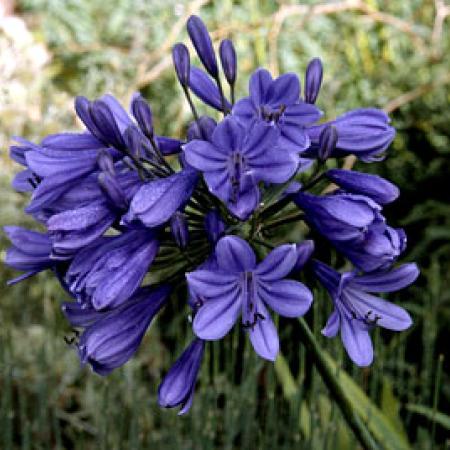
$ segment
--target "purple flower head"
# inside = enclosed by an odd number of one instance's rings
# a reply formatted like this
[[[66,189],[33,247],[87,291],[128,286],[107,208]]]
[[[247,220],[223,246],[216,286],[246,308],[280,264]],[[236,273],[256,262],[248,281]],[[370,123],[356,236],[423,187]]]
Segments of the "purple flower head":
[[[306,70],[305,81],[305,102],[308,103],[313,104],[315,103],[319,93],[322,81],[323,75],[323,69],[321,60],[318,58],[313,58],[309,63]]]
[[[196,67],[191,67],[189,81],[189,87],[196,96],[206,104],[222,112],[222,100],[219,89],[212,79],[202,70]],[[231,105],[225,98],[225,106],[227,110],[231,110]]]
[[[375,175],[357,172],[351,170],[337,169],[330,169],[324,174],[328,179],[338,185],[346,191],[351,193],[364,195],[369,197],[377,203],[382,205],[390,203],[397,199],[399,195],[399,189],[393,184],[379,176]]]
[[[76,254],[66,274],[66,281],[71,291],[81,303],[99,310],[114,308],[124,303],[138,289],[159,249],[159,244],[153,231],[145,229],[128,230],[121,235],[110,237],[102,237]]]
[[[187,25],[187,29],[189,36],[204,67],[212,77],[217,78],[218,76],[218,71],[217,60],[209,33],[203,21],[197,15],[192,15],[188,20]]]
[[[156,227],[168,221],[176,211],[183,207],[190,198],[198,180],[197,172],[191,168],[185,168],[185,169],[170,176],[146,183],[139,189],[132,199],[129,211],[122,219],[122,223],[130,223],[134,220],[139,220],[148,227]]]
[[[203,340],[197,338],[193,340],[174,364],[164,378],[158,389],[159,406],[167,408],[172,408],[178,406],[182,406],[178,414],[182,415],[188,412],[192,404],[197,377],[203,357],[205,344]]]
[[[12,245],[7,251],[5,260],[5,264],[17,270],[26,272],[15,279],[8,281],[8,284],[14,284],[37,273],[52,267],[56,264],[50,257],[52,247],[49,235],[29,230],[16,226],[5,226],[4,230]]]
[[[266,305],[279,314],[286,317],[297,317],[306,313],[312,302],[312,294],[301,282],[284,279],[293,269],[297,260],[296,245],[281,245],[274,250],[258,265],[253,250],[247,242],[237,236],[224,236],[217,244],[215,251],[218,266],[218,270],[199,270],[187,274],[188,286],[197,294],[203,303],[194,318],[193,327],[195,334],[200,338],[206,340],[220,339],[228,333],[241,314],[243,327],[247,330],[254,349],[262,357],[269,360],[275,360],[279,349],[278,335]]]
[[[286,181],[296,172],[298,165],[298,158],[296,154],[289,152],[280,152],[274,151],[274,147],[277,143],[279,135],[277,129],[264,123],[257,123],[249,129],[244,128],[234,117],[227,117],[215,128],[210,141],[200,140],[193,140],[184,145],[184,152],[188,163],[193,167],[203,172],[205,180],[211,192],[226,203],[230,211],[242,220],[247,219],[259,203],[259,190],[256,184],[261,181],[269,183],[282,183]]]
[[[189,87],[190,67],[190,57],[188,48],[182,43],[179,43],[174,46],[172,50],[172,54],[173,62],[178,80],[183,87]]]
[[[300,100],[300,83],[296,74],[288,73],[273,80],[269,72],[264,69],[258,69],[251,77],[249,85],[250,96],[238,101],[233,108],[233,115],[238,118],[241,123],[247,126],[255,122],[263,121],[270,124],[280,131],[278,146],[281,150],[287,150],[298,152],[306,150],[311,144],[305,127],[314,123],[321,117],[321,113],[314,105],[306,103]]]
[[[236,80],[237,66],[237,61],[236,52],[232,41],[228,39],[224,39],[220,44],[219,53],[222,66],[225,77],[230,85],[234,85]]]
[[[381,214],[381,207],[368,197],[345,193],[338,193],[333,195],[317,196],[301,192],[294,195],[293,200],[305,213],[307,221],[321,234],[325,237],[354,264],[363,271],[369,272],[380,269],[386,269],[393,264],[399,255],[405,249],[406,240],[403,230],[397,230],[387,226],[384,218]]]
[[[165,303],[170,293],[170,287],[163,286],[155,289],[142,288],[135,293],[127,302],[109,312],[97,313],[97,319],[85,329],[78,342],[79,355],[83,364],[89,363],[95,372],[101,375],[106,375],[116,368],[126,363],[134,354],[138,348],[150,323]]]
[[[339,273],[328,266],[318,261],[314,261],[312,265],[315,274],[322,284],[328,291],[334,303],[334,310],[321,333],[330,338],[335,337],[340,329],[343,344],[349,356],[353,362],[360,366],[369,366],[373,360],[373,348],[369,333],[374,326],[378,326],[395,331],[401,331],[410,327],[412,323],[410,316],[404,309],[371,294],[375,292],[393,292],[412,284],[420,272],[415,264],[405,264],[388,272],[381,272],[358,276],[355,272]]]
[[[337,129],[338,139],[335,150],[332,153],[331,157],[341,157],[353,154],[363,161],[366,162],[378,161],[383,158],[382,154],[389,146],[395,136],[395,129],[389,125],[390,120],[388,116],[384,111],[373,108],[363,108],[350,111],[338,117],[336,120],[308,128],[308,133],[311,143],[311,147],[307,150],[303,156],[312,157],[316,157],[318,152],[320,135],[323,129],[331,124]]]
[[[152,137],[154,132],[153,125],[153,116],[151,108],[149,104],[143,97],[139,92],[133,93],[130,110],[135,119],[140,129],[144,135],[148,137]]]

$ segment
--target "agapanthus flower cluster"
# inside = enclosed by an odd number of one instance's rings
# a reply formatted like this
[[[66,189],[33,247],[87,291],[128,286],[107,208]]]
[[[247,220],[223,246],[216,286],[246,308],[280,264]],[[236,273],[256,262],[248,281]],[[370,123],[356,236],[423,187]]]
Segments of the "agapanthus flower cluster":
[[[124,364],[135,354],[151,322],[168,302],[177,300],[172,291],[185,285],[187,317],[192,321],[192,341],[165,376],[159,388],[159,404],[164,407],[181,406],[181,414],[189,410],[207,342],[224,338],[234,328],[247,335],[257,355],[273,362],[281,349],[273,314],[295,319],[307,313],[313,301],[312,291],[303,283],[313,277],[328,290],[334,308],[322,332],[329,339],[339,334],[350,358],[359,366],[367,366],[374,360],[370,332],[377,325],[397,332],[411,326],[411,318],[404,309],[372,294],[398,290],[414,282],[419,272],[414,263],[393,267],[407,244],[404,231],[387,225],[382,208],[400,195],[396,186],[378,176],[338,168],[340,159],[350,154],[365,162],[380,161],[395,134],[384,111],[372,108],[354,109],[328,122],[316,104],[322,81],[322,63],[317,57],[308,64],[303,86],[296,74],[288,73],[274,78],[266,69],[258,69],[251,75],[245,95],[236,101],[237,57],[232,41],[225,39],[219,44],[218,59],[207,29],[199,17],[189,17],[187,32],[204,69],[192,66],[188,48],[182,42],[172,48],[175,73],[192,111],[192,119],[183,138],[162,137],[154,127],[152,108],[138,92],[132,97],[129,114],[109,93],[95,100],[77,96],[74,109],[85,128],[80,132],[49,135],[37,145],[17,137],[10,157],[25,168],[13,180],[15,190],[32,194],[25,212],[33,217],[44,231],[33,231],[10,225],[5,230],[12,244],[6,255],[6,264],[24,273],[10,283],[17,282],[44,270],[52,270],[73,300],[62,303],[62,310],[79,337],[75,342],[81,362],[103,376]],[[315,241],[285,242],[277,228],[301,222],[314,238],[331,245],[352,268],[343,274],[314,257]],[[211,114],[201,116],[199,106]]]

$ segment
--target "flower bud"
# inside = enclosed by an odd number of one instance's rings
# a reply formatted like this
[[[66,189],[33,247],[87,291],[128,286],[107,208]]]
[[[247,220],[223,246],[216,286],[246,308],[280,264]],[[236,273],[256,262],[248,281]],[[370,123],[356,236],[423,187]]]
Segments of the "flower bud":
[[[187,30],[191,40],[202,63],[207,71],[212,77],[217,78],[218,76],[218,70],[216,57],[210,36],[204,23],[197,15],[193,15],[188,19],[187,26]]]
[[[305,81],[305,100],[307,103],[314,104],[318,96],[322,81],[323,73],[322,61],[318,58],[313,58],[309,63],[306,70]]]
[[[225,39],[220,43],[219,53],[222,66],[225,77],[230,85],[234,85],[236,79],[237,63],[236,52],[233,44],[231,40]]]
[[[143,137],[139,130],[133,124],[125,130],[124,135],[124,139],[127,147],[130,152],[134,157],[139,158],[142,154],[142,141]]]
[[[336,146],[338,138],[337,130],[335,126],[330,125],[323,129],[321,133],[319,138],[319,142],[318,157],[320,161],[325,162],[331,155]]]
[[[186,349],[171,368],[163,380],[158,389],[158,393],[159,405],[163,407],[170,408],[175,407],[180,405],[182,408],[179,413],[179,415],[185,414],[191,408],[194,393],[195,385],[203,356],[205,344],[203,340],[197,338],[193,340],[191,344]]]
[[[139,126],[142,132],[148,137],[152,137],[154,132],[153,128],[153,124],[152,113],[149,103],[142,97],[140,93],[134,93],[131,104],[131,111]]]
[[[177,210],[173,215],[171,219],[170,226],[172,235],[179,248],[184,249],[187,247],[189,240],[189,232],[185,214]]]
[[[178,80],[182,86],[186,88],[189,84],[190,68],[190,57],[189,52],[186,46],[182,43],[178,43],[173,47],[172,52],[172,56],[174,65]]]

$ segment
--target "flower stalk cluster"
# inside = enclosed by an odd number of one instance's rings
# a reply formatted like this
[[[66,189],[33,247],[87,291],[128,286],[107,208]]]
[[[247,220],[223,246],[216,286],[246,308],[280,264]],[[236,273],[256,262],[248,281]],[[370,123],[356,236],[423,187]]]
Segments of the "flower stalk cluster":
[[[232,41],[222,40],[217,55],[203,20],[194,15],[187,22],[187,31],[204,69],[192,65],[188,48],[183,43],[175,44],[172,53],[176,76],[194,116],[183,138],[162,137],[154,127],[151,105],[137,92],[131,99],[130,114],[109,94],[93,101],[77,96],[74,109],[86,128],[80,132],[49,135],[37,145],[18,137],[9,154],[23,169],[13,180],[14,189],[32,195],[26,210],[45,231],[39,232],[12,226],[4,228],[12,244],[5,259],[8,265],[25,273],[10,282],[15,283],[44,270],[52,270],[72,300],[62,304],[63,312],[80,337],[75,343],[81,361],[102,376],[123,365],[135,354],[151,322],[167,302],[176,300],[172,290],[185,285],[194,337],[162,381],[158,393],[161,407],[180,407],[180,415],[190,409],[206,344],[224,338],[240,321],[240,333],[246,334],[258,356],[274,362],[281,347],[272,314],[295,318],[306,315],[314,298],[304,281],[314,278],[327,290],[335,307],[322,332],[329,339],[339,334],[350,359],[359,366],[371,365],[374,355],[369,331],[378,326],[399,332],[413,323],[406,310],[374,295],[404,288],[415,280],[419,271],[414,263],[393,267],[406,246],[405,232],[387,225],[382,208],[400,195],[396,186],[378,176],[335,168],[334,161],[351,154],[364,162],[381,161],[395,133],[385,112],[374,108],[354,109],[331,121],[322,120],[323,112],[316,106],[323,78],[321,59],[315,58],[307,66],[303,94],[297,74],[288,73],[275,78],[265,69],[257,69],[250,77],[247,95],[236,100],[237,56]],[[333,248],[353,266],[343,274],[321,261],[312,239],[299,242],[280,241],[285,225],[301,224]],[[157,283],[149,283],[147,274],[165,273]],[[325,182],[339,186],[332,192],[321,194]],[[209,116],[198,113],[209,106]]]

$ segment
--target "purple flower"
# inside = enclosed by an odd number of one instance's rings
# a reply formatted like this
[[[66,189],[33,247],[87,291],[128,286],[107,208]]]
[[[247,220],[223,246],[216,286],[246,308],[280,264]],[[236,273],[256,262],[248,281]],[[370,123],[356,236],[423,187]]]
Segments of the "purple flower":
[[[199,339],[194,339],[174,364],[164,378],[158,389],[159,406],[167,408],[172,408],[180,405],[181,409],[178,414],[182,415],[188,412],[192,404],[196,382],[203,356],[205,344],[203,340]]]
[[[114,369],[123,365],[133,356],[140,344],[144,335],[152,320],[166,302],[171,290],[165,285],[156,289],[142,288],[138,291],[125,303],[109,312],[98,313],[94,319],[91,314],[90,319],[94,321],[85,329],[78,342],[79,355],[83,364],[89,363],[95,372],[101,375],[107,375]],[[84,323],[89,323],[86,313]]]
[[[312,302],[312,294],[301,282],[284,279],[292,270],[297,260],[296,245],[282,245],[273,250],[261,263],[257,264],[255,254],[247,242],[237,236],[226,236],[219,240],[215,252],[218,266],[218,270],[199,270],[187,274],[188,286],[197,294],[203,303],[194,318],[193,327],[195,334],[200,338],[206,340],[220,339],[227,334],[242,312],[242,325],[248,332],[255,351],[262,357],[269,360],[275,360],[279,349],[278,335],[266,305],[279,314],[286,317],[297,317],[306,313]]]
[[[393,184],[379,176],[370,174],[362,173],[350,170],[338,169],[330,169],[324,174],[328,179],[338,185],[346,191],[351,193],[365,195],[369,197],[376,202],[382,205],[392,202],[398,198],[399,194],[399,189]]]
[[[278,146],[281,150],[290,150],[297,152],[306,150],[310,144],[309,137],[305,127],[314,123],[321,117],[321,113],[314,105],[306,103],[300,100],[300,83],[296,74],[288,73],[273,80],[269,72],[264,69],[258,69],[251,77],[249,85],[250,96],[238,101],[233,108],[233,115],[238,118],[240,122],[248,126],[256,121],[262,121],[271,124],[280,130]]]
[[[390,120],[388,116],[384,111],[373,108],[363,108],[350,111],[340,116],[334,121],[324,123],[320,125],[309,127],[307,130],[311,143],[311,147],[301,156],[310,157],[316,157],[319,146],[319,140],[322,130],[329,125],[336,127],[338,138],[335,149],[332,153],[331,157],[341,157],[353,154],[363,161],[368,162],[376,161],[382,159],[382,154],[389,146],[395,136],[395,129],[389,125]]]
[[[230,211],[243,221],[255,210],[259,202],[259,190],[256,184],[261,181],[269,183],[282,183],[286,181],[296,172],[298,165],[298,158],[296,154],[289,152],[276,152],[274,148],[277,144],[279,133],[275,128],[263,123],[256,124],[250,129],[246,129],[232,117],[227,117],[215,128],[210,141],[196,139],[189,142],[184,146],[184,152],[188,163],[193,167],[203,172],[205,180],[211,192],[226,203]]]
[[[37,273],[52,267],[56,264],[50,257],[52,247],[49,235],[29,230],[16,226],[5,226],[4,230],[12,245],[7,251],[5,260],[5,264],[17,270],[26,272],[18,277],[9,281],[8,284],[14,284]]]
[[[386,225],[385,219],[381,214],[381,207],[368,197],[345,193],[339,193],[332,195],[316,196],[311,194],[299,192],[293,196],[293,200],[305,213],[307,221],[321,234],[325,237],[344,255],[354,264],[363,271],[369,272],[380,269],[386,269],[393,264],[405,247],[406,243],[406,238],[403,230],[394,229]]]
[[[404,309],[371,294],[375,292],[392,292],[403,288],[414,282],[420,272],[415,264],[405,264],[389,272],[381,272],[358,276],[355,272],[348,272],[341,274],[319,261],[314,261],[312,265],[315,274],[322,284],[328,291],[334,303],[334,310],[321,333],[330,338],[335,337],[340,328],[342,342],[350,358],[359,366],[369,366],[373,360],[373,348],[369,333],[374,326],[378,326],[395,331],[401,331],[410,327],[412,323],[410,316]]]
[[[190,198],[198,180],[197,172],[191,168],[187,168],[166,178],[163,178],[148,182],[141,187],[134,196],[131,202],[129,211],[122,219],[123,223],[130,223],[134,220],[138,219],[148,227],[156,227],[168,221],[176,211],[183,207]]]
[[[100,238],[76,254],[68,270],[66,276],[67,283],[71,291],[81,303],[99,310],[108,309],[122,305],[138,289],[159,249],[159,244],[153,231],[145,229],[127,231],[117,236]]]

